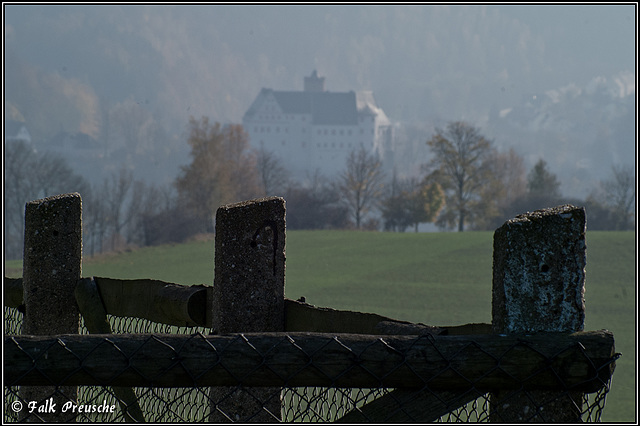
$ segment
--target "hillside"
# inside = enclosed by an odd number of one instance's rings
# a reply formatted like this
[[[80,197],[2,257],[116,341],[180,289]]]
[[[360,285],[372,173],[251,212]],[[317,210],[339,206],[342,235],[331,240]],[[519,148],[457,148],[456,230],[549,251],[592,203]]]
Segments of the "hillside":
[[[435,325],[454,325],[475,322],[491,322],[492,233],[486,232],[409,234],[326,231],[289,231],[287,235],[286,297],[294,299],[304,296],[307,302],[319,306],[378,313],[398,319]],[[633,420],[635,411],[635,369],[636,322],[635,232],[587,232],[586,311],[586,330],[610,329],[616,337],[616,351],[624,355],[618,362],[603,421],[624,422]],[[82,274],[126,279],[151,278],[185,284],[211,284],[213,280],[213,240],[178,245],[153,247],[85,260]],[[8,262],[6,267],[19,268],[19,262]]]
[[[205,116],[222,123],[239,123],[260,89],[301,90],[302,78],[315,69],[326,78],[329,92],[371,90],[391,121],[399,125],[398,169],[416,171],[427,161],[424,143],[437,127],[462,118],[483,129],[502,148],[512,147],[526,158],[530,168],[542,154],[562,180],[564,195],[581,198],[586,187],[608,172],[612,163],[630,163],[634,158],[635,101],[635,33],[633,5],[612,7],[459,7],[437,6],[365,7],[316,6],[302,7],[228,6],[67,6],[63,5],[31,6],[9,5],[5,7],[5,119],[26,123],[38,151],[49,151],[61,135],[88,135],[94,140],[89,150],[65,149],[60,152],[79,166],[86,177],[97,182],[123,164],[135,171],[136,179],[169,183],[188,157],[184,134],[189,117]],[[421,129],[414,138],[412,129]]]

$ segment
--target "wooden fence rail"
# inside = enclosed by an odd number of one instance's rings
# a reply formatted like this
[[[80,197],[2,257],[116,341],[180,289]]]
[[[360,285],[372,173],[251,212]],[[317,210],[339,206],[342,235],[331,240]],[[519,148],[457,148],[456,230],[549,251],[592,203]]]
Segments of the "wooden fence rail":
[[[411,336],[328,335],[324,333],[250,333],[214,336],[194,335],[100,335],[14,336],[5,338],[5,384],[12,386],[49,384],[154,387],[192,387],[215,386],[286,387],[424,388],[436,391],[467,390],[472,387],[480,391],[519,389],[558,389],[587,392],[595,392],[611,377],[615,355],[613,335],[608,331],[570,333],[547,333],[531,335]]]

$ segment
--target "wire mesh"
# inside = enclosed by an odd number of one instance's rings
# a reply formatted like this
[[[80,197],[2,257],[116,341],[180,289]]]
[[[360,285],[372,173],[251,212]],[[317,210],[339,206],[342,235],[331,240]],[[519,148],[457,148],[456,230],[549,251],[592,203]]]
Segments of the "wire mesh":
[[[467,391],[452,394],[434,390],[427,379],[420,388],[409,389],[384,387],[345,388],[339,385],[339,378],[334,378],[330,386],[291,387],[292,377],[287,377],[282,387],[255,388],[243,386],[244,377],[235,377],[237,384],[233,386],[212,388],[204,386],[172,387],[135,387],[130,389],[135,396],[133,400],[123,398],[121,389],[110,386],[78,386],[76,394],[69,398],[65,382],[51,383],[49,398],[44,398],[33,406],[39,408],[54,396],[60,407],[69,404],[68,416],[59,421],[92,422],[129,422],[141,415],[146,422],[199,422],[280,420],[286,422],[324,422],[343,421],[396,422],[483,422],[500,421],[504,404],[491,404],[494,395],[479,390],[472,381]],[[520,413],[525,421],[553,421],[547,414],[553,406],[559,404],[575,408],[577,415],[584,422],[599,422],[611,383],[609,378],[596,392],[585,394],[567,390],[556,392],[531,391],[524,388],[511,390],[500,395],[500,401],[515,402],[523,400],[528,401],[527,409]],[[147,334],[145,342],[151,341],[166,345],[180,358],[181,347],[170,347],[165,334],[191,335],[193,339],[204,339],[211,330],[194,327],[173,327],[136,318],[108,317],[114,334]],[[29,414],[29,403],[18,386],[5,386],[4,422],[12,422],[34,420],[50,420],[47,416],[35,410]],[[346,346],[336,338],[327,337],[327,342],[312,350],[303,349],[311,367],[322,368],[314,363],[325,350],[335,350],[342,345],[344,350],[353,360],[353,368],[363,368],[361,361],[368,348],[360,349]],[[19,335],[22,315],[18,310],[5,307],[5,336]],[[268,350],[253,345],[257,359],[263,358],[259,368],[270,369],[265,363],[268,355],[283,345],[296,344],[295,339],[285,336]],[[258,408],[255,412],[240,417],[233,409],[233,401],[238,398],[253,401]],[[389,350],[402,366],[412,367],[404,361],[404,349],[387,345]],[[460,352],[475,351],[476,356],[492,359],[479,345],[473,343]],[[427,403],[436,417],[425,419],[424,409]],[[452,370],[457,353],[447,358],[447,370]],[[228,347],[214,348],[215,354],[223,358]],[[239,336],[232,342],[252,345],[247,339]],[[501,369],[502,358],[495,358],[495,368]],[[88,407],[89,412],[80,412],[72,407]],[[33,363],[36,370],[40,359],[36,357]],[[86,328],[82,324],[80,334],[87,334]],[[108,407],[107,411],[99,412],[99,407]],[[275,402],[280,412],[272,409]],[[194,375],[194,383],[199,379]],[[185,370],[188,375],[195,374]]]

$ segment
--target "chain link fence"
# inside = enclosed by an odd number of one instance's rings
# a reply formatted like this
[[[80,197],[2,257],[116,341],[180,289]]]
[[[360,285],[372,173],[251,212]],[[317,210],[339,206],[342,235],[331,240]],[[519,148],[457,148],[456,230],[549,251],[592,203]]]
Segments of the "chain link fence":
[[[87,422],[129,422],[137,409],[147,422],[273,421],[298,422],[424,422],[425,406],[435,416],[427,421],[446,422],[487,422],[500,420],[500,407],[510,406],[509,402],[527,402],[523,420],[543,422],[551,420],[547,416],[554,405],[560,404],[586,422],[599,422],[611,382],[609,377],[600,381],[591,393],[582,393],[559,388],[554,392],[531,390],[524,386],[512,389],[501,395],[501,405],[490,405],[490,395],[479,385],[487,376],[468,379],[468,390],[451,392],[434,389],[436,378],[421,382],[421,386],[413,389],[371,386],[349,389],[342,385],[346,376],[366,368],[367,351],[378,343],[360,348],[349,346],[336,338],[327,337],[327,342],[313,349],[299,346],[295,338],[285,336],[274,346],[265,350],[255,343],[240,336],[226,346],[212,349],[222,364],[225,355],[234,356],[233,345],[248,345],[257,359],[254,371],[242,375],[226,370],[237,383],[214,393],[209,386],[161,387],[134,387],[135,401],[123,400],[116,386],[78,386],[76,405],[93,407],[94,412],[70,412],[66,421]],[[293,345],[308,361],[303,370],[315,369],[323,373],[329,385],[304,387],[296,386],[296,372],[286,373],[281,387],[263,387],[241,386],[252,373],[282,374],[267,361],[279,350]],[[211,330],[192,327],[177,328],[140,319],[108,316],[115,336],[134,332],[147,334],[138,348],[121,353],[138,353],[152,341],[176,354],[177,359],[182,359],[182,347],[174,347],[166,334],[180,334],[193,336],[187,341],[205,339]],[[28,401],[21,398],[20,388],[5,382],[4,422],[47,420],[37,410],[29,414]],[[475,351],[472,357],[496,364],[487,370],[488,374],[498,369],[507,377],[511,374],[504,357],[493,357],[478,344],[472,343],[452,355],[442,354],[444,360],[442,376],[451,377],[459,373],[456,369],[456,357],[463,352]],[[341,350],[353,364],[336,377],[323,370],[323,353]],[[5,336],[19,335],[22,315],[17,309],[5,307]],[[383,347],[400,361],[394,370],[414,368],[408,360],[407,348],[384,343]],[[233,408],[232,400],[239,397],[257,402],[258,410],[240,418]],[[80,369],[93,353],[74,352],[73,345],[56,340],[49,348],[60,347],[78,357]],[[596,381],[603,369],[609,369],[616,356],[606,361],[586,359],[593,367]],[[51,396],[60,397],[68,384],[65,379],[57,383],[51,377]],[[26,349],[19,347],[19,354],[28,356],[36,372],[42,359]],[[554,374],[555,357],[543,360],[549,367],[537,372],[538,375]],[[181,365],[196,385],[201,373],[190,371],[185,360]],[[426,342],[437,352],[441,350],[425,335]],[[523,345],[515,344],[504,353],[522,349]],[[5,347],[18,346],[9,339],[5,339]],[[281,411],[271,409],[275,400]],[[106,412],[96,412],[100,407],[109,407]],[[577,356],[586,356],[585,352],[578,349]],[[381,376],[378,383],[383,384],[387,378]],[[63,396],[61,404],[72,399]],[[82,325],[80,333],[89,334]],[[222,370],[231,368],[221,364]],[[536,379],[532,374],[527,381]]]

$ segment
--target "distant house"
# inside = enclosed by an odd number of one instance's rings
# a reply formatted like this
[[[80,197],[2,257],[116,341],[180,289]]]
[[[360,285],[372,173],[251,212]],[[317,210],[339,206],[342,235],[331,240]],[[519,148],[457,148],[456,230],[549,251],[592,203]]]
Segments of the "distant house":
[[[65,131],[61,131],[47,141],[46,146],[48,150],[55,151],[66,152],[70,150],[94,150],[99,148],[97,140],[86,134],[81,132],[71,133]]]
[[[278,91],[264,87],[243,117],[243,127],[250,137],[250,143],[255,148],[271,152],[279,157],[284,167],[289,170],[293,178],[303,184],[308,176],[318,171],[331,179],[345,169],[346,160],[350,152],[362,146],[370,153],[377,156],[390,168],[393,162],[393,136],[392,125],[382,109],[377,106],[372,92],[329,92],[324,90],[324,77],[320,78],[315,70],[310,77],[304,77],[304,91]]]
[[[7,120],[4,124],[4,135],[5,143],[16,142],[21,141],[31,145],[32,141],[31,136],[26,126],[26,123],[18,121],[12,120]]]

